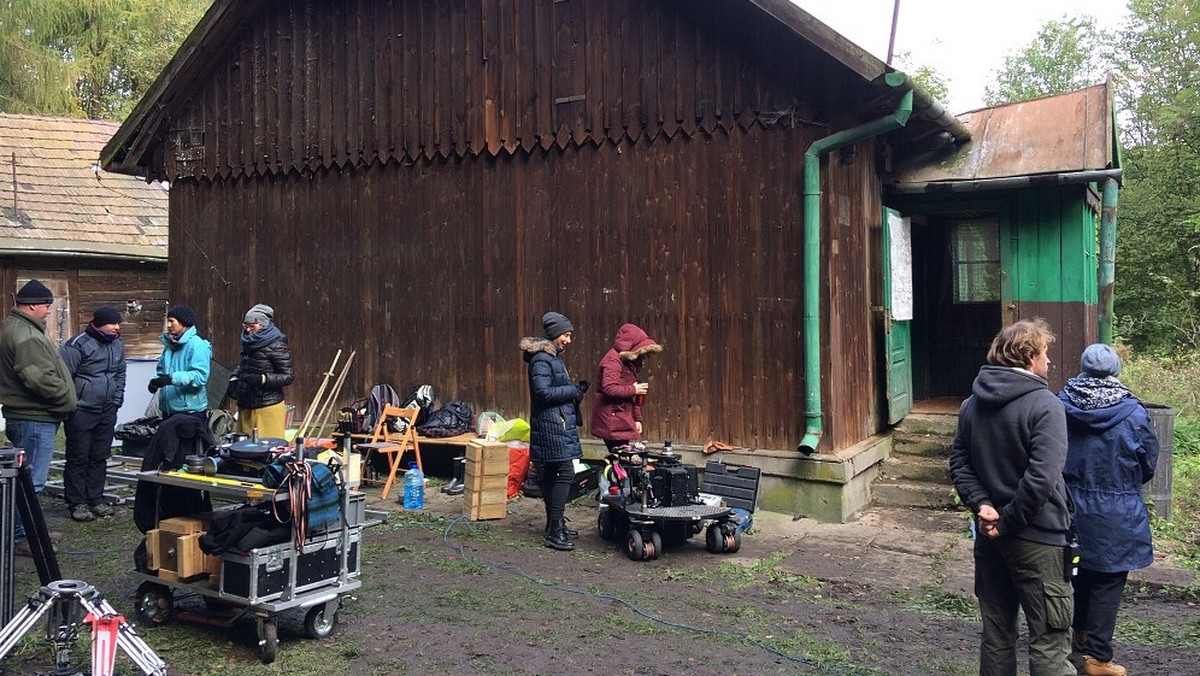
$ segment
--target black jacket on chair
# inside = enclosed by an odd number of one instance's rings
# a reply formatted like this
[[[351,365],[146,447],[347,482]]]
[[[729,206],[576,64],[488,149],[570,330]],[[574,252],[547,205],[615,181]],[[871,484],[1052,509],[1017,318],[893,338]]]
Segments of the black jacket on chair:
[[[153,471],[176,470],[184,466],[186,455],[205,455],[208,450],[215,446],[206,417],[185,413],[170,416],[162,422],[149,444],[142,465],[142,471]],[[134,522],[142,533],[158,526],[159,520],[177,516],[188,516],[204,512],[211,511],[211,501],[208,491],[157,484],[139,480],[136,489],[134,511]]]

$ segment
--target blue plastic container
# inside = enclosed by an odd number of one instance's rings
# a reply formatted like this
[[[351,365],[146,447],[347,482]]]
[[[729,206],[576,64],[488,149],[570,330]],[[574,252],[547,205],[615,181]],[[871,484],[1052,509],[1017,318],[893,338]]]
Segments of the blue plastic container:
[[[404,479],[403,504],[405,509],[417,510],[423,508],[424,500],[424,475],[415,462],[410,462],[410,468],[405,472]]]

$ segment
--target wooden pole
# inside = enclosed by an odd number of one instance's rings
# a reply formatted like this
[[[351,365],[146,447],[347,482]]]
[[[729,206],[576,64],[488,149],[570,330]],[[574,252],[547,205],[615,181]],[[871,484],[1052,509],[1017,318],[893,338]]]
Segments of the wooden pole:
[[[341,355],[341,349],[339,349],[336,354],[329,368],[325,373],[322,381],[314,398],[306,409],[304,420],[296,433],[296,437],[300,438],[304,437],[307,432],[312,415],[321,399],[330,377],[333,377],[333,371]]]
[[[349,356],[341,373],[336,381],[334,386],[328,399],[321,419],[321,423],[317,430],[323,430],[328,422],[328,418],[334,407],[343,385],[345,378],[356,355],[356,352],[352,351]]]

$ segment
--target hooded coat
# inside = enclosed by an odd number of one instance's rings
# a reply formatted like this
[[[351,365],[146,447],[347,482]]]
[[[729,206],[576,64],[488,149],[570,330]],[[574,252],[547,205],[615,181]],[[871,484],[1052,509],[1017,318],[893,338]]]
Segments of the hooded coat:
[[[1153,560],[1149,517],[1141,491],[1142,485],[1153,478],[1160,448],[1145,406],[1115,379],[1071,378],[1058,396],[1065,408],[1068,426],[1068,452],[1063,474],[1076,507],[1075,517],[1081,550],[1081,567],[1104,573],[1124,572],[1149,566]],[[1121,393],[1117,400],[1102,401],[1095,394],[1106,391]]]
[[[544,338],[523,338],[519,345],[528,368],[528,379],[531,398],[530,425],[530,458],[539,462],[562,462],[582,457],[582,450],[578,434],[578,403],[583,396],[579,389],[571,380],[560,350],[552,341]]]
[[[169,375],[172,383],[159,388],[159,406],[164,418],[181,412],[202,413],[208,410],[208,400],[206,387],[211,368],[212,348],[210,342],[199,336],[195,327],[191,325],[176,340],[168,333],[161,334],[160,341],[165,346],[156,366],[156,375]]]
[[[646,354],[661,352],[663,348],[647,335],[644,330],[633,324],[624,324],[618,329],[612,348],[608,350],[599,363],[590,426],[592,435],[601,439],[615,441],[634,441],[640,438],[635,424],[643,421],[641,406],[635,388]]]
[[[973,384],[973,394],[962,404],[950,462],[951,475],[958,494],[974,513],[981,505],[990,504],[1000,515],[998,529],[1001,536],[1012,536],[1048,545],[1065,545],[1071,518],[1068,494],[1062,474],[1067,452],[1066,420],[1062,405],[1049,389],[1046,380],[1024,369],[989,365],[982,367]]]

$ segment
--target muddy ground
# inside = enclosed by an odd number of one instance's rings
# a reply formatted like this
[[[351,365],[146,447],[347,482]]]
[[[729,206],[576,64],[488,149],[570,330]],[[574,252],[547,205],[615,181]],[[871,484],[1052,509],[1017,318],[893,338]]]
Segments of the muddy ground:
[[[744,537],[739,553],[709,555],[701,535],[649,562],[632,562],[612,543],[602,541],[596,532],[594,502],[574,501],[567,513],[581,534],[577,551],[564,553],[541,546],[542,502],[519,497],[511,502],[506,520],[474,523],[460,519],[461,499],[444,496],[432,487],[425,511],[407,512],[370,489],[371,507],[391,511],[389,523],[368,529],[362,560],[362,588],[341,610],[335,634],[323,640],[304,638],[301,613],[285,613],[280,619],[278,658],[271,664],[260,663],[254,621],[244,618],[223,629],[174,619],[138,628],[146,641],[166,662],[170,674],[505,674],[706,675],[771,674],[954,675],[975,673],[978,626],[973,597],[945,589],[962,557],[933,556],[925,574],[863,576],[870,579],[847,580],[844,545],[835,540],[785,533],[763,524]],[[1195,590],[1131,584],[1120,620],[1117,655],[1133,675],[1200,673],[1200,617]],[[48,499],[47,510],[52,529],[64,532],[59,557],[64,576],[92,582],[128,617],[134,618],[131,554],[140,537],[125,507],[113,518],[83,525],[67,520],[64,508]],[[39,629],[30,632],[3,664],[8,673],[49,673],[55,664]],[[918,540],[930,527],[928,514],[888,515],[897,538]],[[19,559],[17,585],[18,603],[38,588],[31,560]],[[178,592],[173,599],[177,610],[203,611],[201,600]],[[81,638],[71,664],[87,669],[87,643]],[[804,570],[786,564],[799,546],[806,550]],[[951,514],[935,527],[953,530],[959,524]],[[118,673],[137,673],[136,667],[121,657]]]

